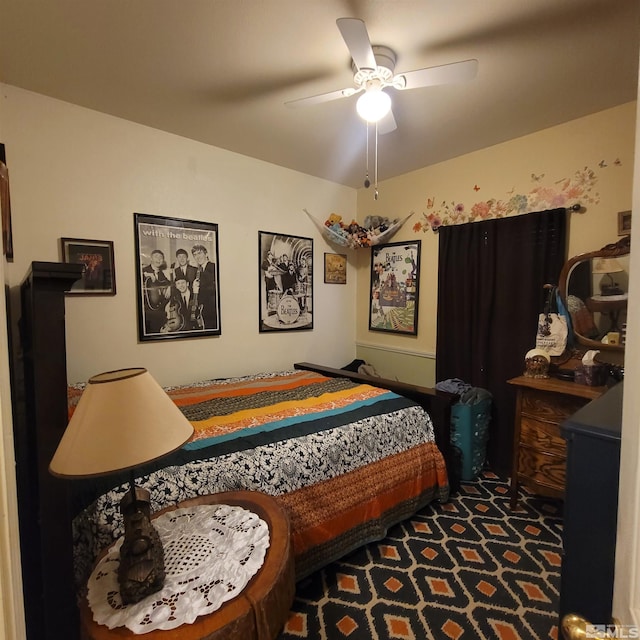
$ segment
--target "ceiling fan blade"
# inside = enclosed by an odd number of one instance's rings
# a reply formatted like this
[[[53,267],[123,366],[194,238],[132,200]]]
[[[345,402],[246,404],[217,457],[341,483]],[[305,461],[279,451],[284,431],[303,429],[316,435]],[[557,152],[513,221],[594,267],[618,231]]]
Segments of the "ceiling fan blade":
[[[478,61],[474,58],[469,60],[437,66],[407,72],[398,74],[394,80],[404,78],[404,86],[394,83],[395,87],[401,90],[412,89],[443,84],[447,84],[467,81],[472,79],[476,76],[478,67]]]
[[[202,93],[207,100],[214,103],[231,104],[267,97],[272,94],[286,90],[293,90],[310,83],[327,79],[333,76],[333,71],[317,68],[298,73],[280,73],[274,74],[269,77],[253,77],[249,80],[243,81],[234,78],[226,82],[217,83],[213,86],[209,85]]]
[[[392,110],[390,110],[382,119],[378,121],[378,134],[383,135],[389,133],[395,130],[397,126]]]
[[[353,60],[358,70],[365,69],[375,70],[377,65],[367,30],[365,24],[362,20],[354,18],[339,18],[336,22]]]
[[[349,97],[359,92],[361,90],[351,87],[331,92],[320,94],[308,97],[285,102],[285,106],[292,108],[304,107],[322,103],[346,97]]]

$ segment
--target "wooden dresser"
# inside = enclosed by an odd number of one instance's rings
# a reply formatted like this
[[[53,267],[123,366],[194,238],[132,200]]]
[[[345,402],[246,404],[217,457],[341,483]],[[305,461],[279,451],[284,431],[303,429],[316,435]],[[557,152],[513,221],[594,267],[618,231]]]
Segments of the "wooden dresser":
[[[536,378],[520,376],[507,382],[517,388],[510,506],[514,510],[517,506],[519,485],[524,484],[537,494],[560,498],[564,497],[566,466],[566,443],[561,434],[560,425],[580,408],[606,391],[608,387],[594,387],[552,378]]]

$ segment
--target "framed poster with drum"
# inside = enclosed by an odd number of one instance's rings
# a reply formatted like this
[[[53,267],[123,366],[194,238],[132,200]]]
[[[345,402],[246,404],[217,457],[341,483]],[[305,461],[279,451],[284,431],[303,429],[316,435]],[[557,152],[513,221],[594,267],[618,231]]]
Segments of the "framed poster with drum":
[[[258,235],[260,300],[259,313],[259,332],[267,332],[290,330],[304,330],[313,329],[313,242],[310,238],[260,231]]]

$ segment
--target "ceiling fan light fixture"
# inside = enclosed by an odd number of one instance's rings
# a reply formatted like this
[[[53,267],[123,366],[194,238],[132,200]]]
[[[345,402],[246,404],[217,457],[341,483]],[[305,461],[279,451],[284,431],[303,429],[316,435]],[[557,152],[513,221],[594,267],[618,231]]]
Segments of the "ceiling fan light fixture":
[[[377,122],[388,114],[391,108],[391,99],[389,95],[380,89],[370,88],[359,98],[356,105],[356,109],[360,117],[366,121],[373,123]]]

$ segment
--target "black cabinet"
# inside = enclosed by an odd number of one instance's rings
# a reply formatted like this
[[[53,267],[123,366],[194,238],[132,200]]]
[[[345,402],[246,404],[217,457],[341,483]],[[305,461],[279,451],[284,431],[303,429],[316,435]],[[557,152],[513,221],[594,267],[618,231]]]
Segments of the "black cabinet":
[[[560,618],[569,613],[579,614],[592,624],[605,624],[611,621],[616,537],[623,383],[619,383],[600,397],[579,410],[562,424],[562,433],[567,443],[566,491],[565,495],[560,603]]]

